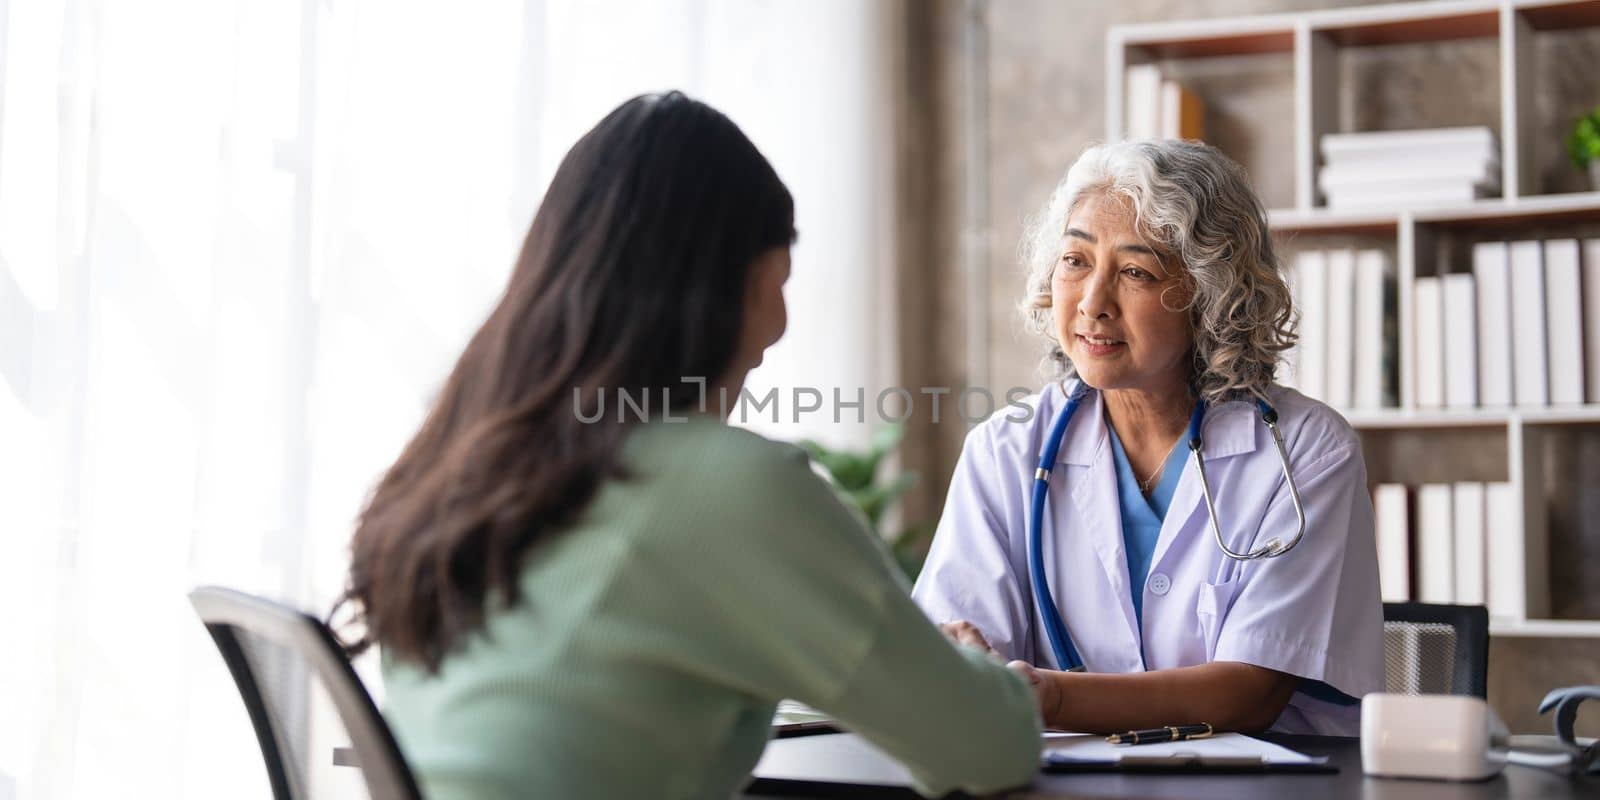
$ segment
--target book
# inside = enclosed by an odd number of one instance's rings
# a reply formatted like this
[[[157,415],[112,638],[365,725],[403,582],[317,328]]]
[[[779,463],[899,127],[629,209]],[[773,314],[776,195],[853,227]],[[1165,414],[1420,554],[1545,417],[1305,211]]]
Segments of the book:
[[[1514,487],[1511,483],[1496,482],[1485,484],[1484,509],[1487,568],[1487,606],[1492,616],[1514,619],[1524,619],[1527,614],[1523,564],[1526,556],[1520,531],[1519,511]]]
[[[1489,190],[1499,191],[1501,170],[1497,159],[1486,160],[1477,158],[1448,161],[1420,160],[1408,157],[1396,157],[1393,163],[1384,163],[1372,160],[1330,162],[1319,168],[1318,185],[1323,191],[1351,188],[1372,188],[1401,189],[1444,186],[1453,188],[1464,182]]]
[[[1320,143],[1325,163],[1317,172],[1317,184],[1331,208],[1395,208],[1463,205],[1500,192],[1499,148],[1492,131],[1484,126],[1403,131],[1369,132],[1324,135]]]
[[[1419,186],[1452,186],[1462,183],[1475,186],[1488,194],[1500,194],[1502,166],[1496,153],[1439,152],[1407,150],[1381,150],[1327,159],[1316,175],[1319,189],[1330,190],[1381,187],[1388,189],[1402,189],[1415,180]]]
[[[1456,583],[1452,485],[1447,484],[1425,484],[1417,488],[1417,550],[1418,600],[1427,603],[1454,603]]]
[[[1152,139],[1160,136],[1160,113],[1161,75],[1158,67],[1146,64],[1127,67],[1125,74],[1125,117],[1127,124],[1126,139]]]
[[[1197,95],[1175,81],[1165,80],[1161,82],[1160,135],[1165,139],[1203,140],[1204,136],[1204,104]]]
[[[1414,305],[1416,361],[1415,378],[1416,403],[1418,407],[1434,409],[1442,407],[1444,402],[1444,365],[1442,284],[1440,277],[1419,277],[1414,282]]]
[[[1477,406],[1477,356],[1476,299],[1474,278],[1471,274],[1457,273],[1442,276],[1445,406],[1449,408],[1471,408]]]
[[[1473,247],[1473,272],[1477,288],[1478,366],[1478,397],[1481,405],[1495,407],[1512,405],[1512,335],[1510,301],[1509,254],[1504,242],[1480,242]]]
[[[1336,408],[1347,409],[1353,405],[1353,370],[1355,355],[1355,339],[1366,332],[1357,332],[1354,326],[1355,272],[1353,250],[1337,249],[1326,252],[1327,274],[1327,333],[1325,341],[1326,395],[1323,400]]]
[[[1396,314],[1395,269],[1384,250],[1364,249],[1356,252],[1355,342],[1355,358],[1353,378],[1354,408],[1375,409],[1390,405],[1397,405],[1394,388]]]
[[[1547,370],[1549,389],[1549,402],[1553,405],[1580,405],[1584,402],[1583,297],[1580,282],[1579,243],[1576,239],[1559,239],[1544,242],[1545,261]]]
[[[1320,400],[1326,397],[1327,311],[1327,261],[1325,253],[1318,251],[1303,251],[1297,254],[1295,261],[1296,283],[1303,299],[1300,322],[1297,367],[1296,373],[1300,389],[1307,396]]]
[[[1440,161],[1454,160],[1452,156],[1462,153],[1495,157],[1498,151],[1498,144],[1494,134],[1487,126],[1469,126],[1465,127],[1324,134],[1320,143],[1325,160],[1330,162],[1343,161],[1348,158],[1375,153],[1414,153]]]
[[[1373,491],[1375,530],[1377,545],[1381,600],[1385,602],[1408,602],[1411,598],[1410,571],[1410,500],[1408,487],[1402,484],[1387,483],[1377,485]]]
[[[1583,311],[1585,323],[1585,340],[1584,344],[1586,395],[1588,403],[1600,403],[1600,239],[1589,239],[1584,242],[1582,254]]]
[[[1544,406],[1548,404],[1544,267],[1541,241],[1515,241],[1509,244],[1509,254],[1513,371],[1513,400],[1516,406]]]
[[[1454,602],[1459,604],[1476,605],[1484,604],[1486,597],[1485,491],[1484,484],[1475,482],[1457,482],[1452,487],[1452,524],[1455,540],[1455,579]]]

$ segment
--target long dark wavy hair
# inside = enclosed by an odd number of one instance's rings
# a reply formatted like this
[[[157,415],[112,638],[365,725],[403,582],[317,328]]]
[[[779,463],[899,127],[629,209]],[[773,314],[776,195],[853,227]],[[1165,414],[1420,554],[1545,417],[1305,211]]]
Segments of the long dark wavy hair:
[[[575,144],[560,165],[528,232],[504,295],[461,355],[422,426],[374,489],[355,530],[346,603],[361,634],[347,645],[352,655],[377,642],[394,655],[436,671],[446,655],[484,622],[489,603],[519,604],[519,577],[528,552],[572,524],[606,479],[626,479],[617,455],[630,427],[616,412],[590,424],[604,393],[625,392],[675,410],[700,402],[703,385],[684,378],[716,381],[731,367],[741,332],[747,278],[758,255],[795,240],[793,200],[769,163],[731,120],[709,106],[676,92],[635,97],[611,112]]]

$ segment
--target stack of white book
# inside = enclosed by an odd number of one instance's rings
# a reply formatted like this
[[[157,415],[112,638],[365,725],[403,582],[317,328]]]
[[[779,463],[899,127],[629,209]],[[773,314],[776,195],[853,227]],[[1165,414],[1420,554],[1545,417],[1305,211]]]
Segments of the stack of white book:
[[[1473,245],[1473,272],[1420,277],[1414,283],[1417,406],[1421,408],[1535,407],[1600,403],[1600,239],[1543,241],[1483,242]]]
[[[1492,616],[1519,619],[1548,613],[1544,565],[1526,555],[1515,491],[1511,483],[1460,482],[1451,484],[1425,484],[1414,489],[1402,484],[1378,484],[1373,491],[1381,598],[1386,602],[1415,602],[1487,605]]]
[[[1318,184],[1330,208],[1394,208],[1461,204],[1499,194],[1501,167],[1494,133],[1484,126],[1403,131],[1375,132],[1324,135],[1321,142],[1324,164],[1319,173]]]
[[[1136,65],[1127,68],[1125,75],[1126,88],[1125,95],[1127,128],[1126,133],[1129,139],[1187,139],[1200,140],[1204,138],[1204,104],[1198,96],[1174,80],[1164,78],[1156,65]]]
[[[1325,251],[1302,251],[1297,253],[1288,276],[1293,302],[1300,315],[1297,347],[1287,354],[1281,382],[1338,408],[1374,409],[1398,405],[1396,368],[1397,330],[1394,265],[1386,252],[1374,249],[1337,249]]]

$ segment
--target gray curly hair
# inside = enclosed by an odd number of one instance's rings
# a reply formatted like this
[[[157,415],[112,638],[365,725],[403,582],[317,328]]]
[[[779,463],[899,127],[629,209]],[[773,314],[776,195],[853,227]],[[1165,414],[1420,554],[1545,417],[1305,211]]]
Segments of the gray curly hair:
[[[1166,256],[1174,256],[1182,266],[1194,345],[1190,379],[1200,396],[1211,404],[1250,395],[1265,399],[1282,353],[1294,346],[1296,317],[1271,239],[1265,212],[1243,169],[1215,148],[1195,141],[1141,140],[1098,145],[1087,148],[1062,178],[1042,213],[1030,224],[1023,248],[1028,271],[1026,293],[1020,306],[1028,329],[1052,342],[1044,362],[1057,379],[1076,374],[1056,339],[1052,307],[1052,279],[1068,217],[1085,198],[1098,193],[1119,196],[1129,202],[1139,234]]]

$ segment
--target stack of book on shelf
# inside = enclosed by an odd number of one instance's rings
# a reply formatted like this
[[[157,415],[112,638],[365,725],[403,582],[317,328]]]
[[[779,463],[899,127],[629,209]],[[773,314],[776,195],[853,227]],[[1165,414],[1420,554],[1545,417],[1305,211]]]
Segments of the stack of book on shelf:
[[[1204,138],[1204,105],[1198,96],[1175,81],[1163,78],[1158,67],[1151,65],[1137,65],[1128,68],[1125,74],[1127,137],[1131,139],[1189,139],[1200,140]]]
[[[1297,253],[1288,276],[1294,306],[1300,314],[1298,347],[1286,355],[1282,382],[1337,408],[1374,409],[1398,405],[1396,360],[1397,340],[1395,270],[1387,252],[1374,249],[1336,249],[1325,251],[1302,251]]]
[[[1486,126],[1403,131],[1327,134],[1321,140],[1324,163],[1317,180],[1330,208],[1399,208],[1462,204],[1500,193],[1500,162],[1494,134]]]
[[[1414,283],[1416,366],[1416,403],[1419,408],[1530,407],[1600,403],[1600,239],[1476,243],[1472,252],[1472,272],[1420,277]]]
[[[1521,535],[1518,503],[1512,483],[1459,482],[1452,484],[1425,484],[1414,488],[1401,484],[1378,484],[1373,491],[1381,595],[1384,602],[1418,602],[1487,605],[1492,616],[1519,619],[1548,614],[1540,562],[1529,558]]]

